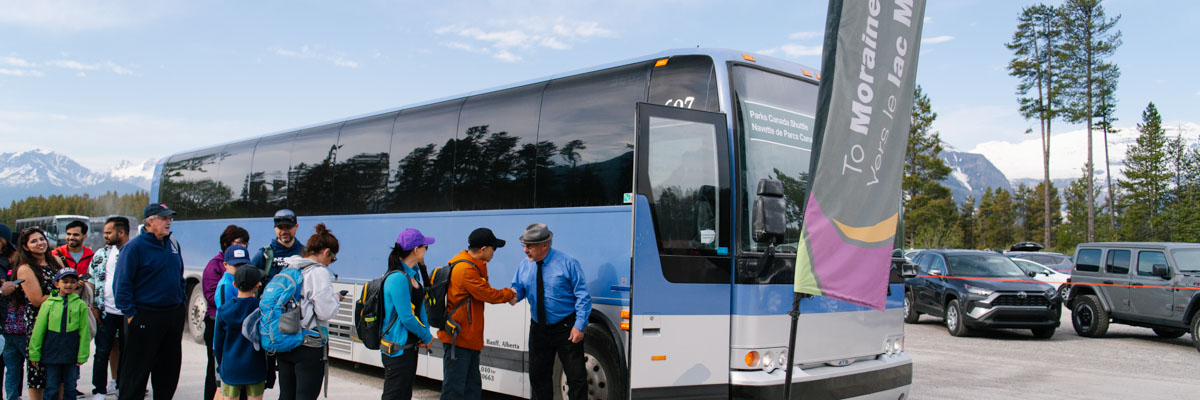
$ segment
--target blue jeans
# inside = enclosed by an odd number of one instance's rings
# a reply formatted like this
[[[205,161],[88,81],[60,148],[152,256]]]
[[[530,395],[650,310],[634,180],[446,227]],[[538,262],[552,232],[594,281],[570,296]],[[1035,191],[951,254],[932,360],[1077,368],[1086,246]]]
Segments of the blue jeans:
[[[4,398],[10,400],[14,400],[20,397],[23,386],[24,378],[23,376],[25,359],[27,355],[28,347],[28,338],[24,335],[16,335],[4,334],[3,363],[5,367],[4,382]]]
[[[58,388],[61,383],[67,396],[66,398],[74,397],[76,392],[76,386],[79,375],[79,367],[74,364],[44,364],[46,375],[46,385],[43,398],[48,399],[58,399]]]
[[[457,359],[450,359],[452,344],[443,342],[443,378],[441,394],[440,398],[444,400],[475,399],[480,399],[482,392],[482,382],[479,367],[481,351],[459,347],[455,349]]]

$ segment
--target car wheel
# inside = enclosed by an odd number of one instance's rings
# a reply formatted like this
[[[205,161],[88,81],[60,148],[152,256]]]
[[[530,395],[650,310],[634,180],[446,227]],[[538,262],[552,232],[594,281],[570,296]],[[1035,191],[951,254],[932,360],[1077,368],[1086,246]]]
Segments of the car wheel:
[[[1072,322],[1075,330],[1079,336],[1094,338],[1103,336],[1107,331],[1109,324],[1109,316],[1108,312],[1104,310],[1098,298],[1094,295],[1084,295],[1075,301],[1072,311]]]
[[[205,319],[207,312],[207,301],[203,295],[202,287],[198,284],[193,286],[188,304],[187,321],[187,327],[188,331],[196,343],[204,343]]]
[[[1056,327],[1044,327],[1042,328],[1035,328],[1031,329],[1033,336],[1039,339],[1048,339],[1052,337],[1056,331]]]
[[[1195,348],[1200,352],[1200,312],[1195,312],[1193,316],[1191,324],[1191,331],[1192,341]]]
[[[1178,338],[1184,335],[1188,330],[1153,328],[1153,330],[1157,336],[1164,338],[1171,339]]]
[[[914,307],[913,295],[911,291],[906,291],[904,299],[904,322],[910,324],[917,323],[920,317],[920,313],[916,311]]]
[[[1063,304],[1068,304],[1068,297],[1070,290],[1069,285],[1064,284],[1059,287],[1058,291],[1061,299],[1062,299]]]
[[[945,320],[948,331],[953,336],[959,337],[968,335],[970,331],[966,326],[963,320],[963,314],[958,300],[954,299],[949,302],[946,309]]]

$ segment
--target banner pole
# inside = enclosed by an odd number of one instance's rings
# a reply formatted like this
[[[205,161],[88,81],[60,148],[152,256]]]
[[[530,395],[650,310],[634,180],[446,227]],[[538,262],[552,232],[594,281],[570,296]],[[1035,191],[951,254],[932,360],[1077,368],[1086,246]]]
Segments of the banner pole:
[[[784,400],[790,399],[791,393],[791,384],[795,362],[794,363],[795,343],[797,335],[798,318],[800,314],[799,306],[802,299],[812,296],[810,294],[795,292],[793,300],[792,309],[789,313],[791,320],[787,354],[784,387]]]

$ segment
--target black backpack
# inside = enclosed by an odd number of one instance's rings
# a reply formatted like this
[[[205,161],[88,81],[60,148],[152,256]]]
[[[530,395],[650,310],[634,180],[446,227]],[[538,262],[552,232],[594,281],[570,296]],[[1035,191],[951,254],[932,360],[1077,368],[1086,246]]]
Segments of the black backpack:
[[[379,350],[383,334],[386,330],[391,328],[391,323],[387,328],[382,328],[385,314],[384,301],[384,283],[389,276],[399,271],[394,270],[386,273],[379,278],[373,280],[364,285],[359,299],[355,302],[354,317],[355,335],[354,339],[363,343],[366,348],[373,350]],[[395,318],[392,323],[396,322]]]
[[[457,310],[465,304],[470,304],[470,295],[464,301],[447,309],[448,302],[447,296],[453,269],[456,264],[465,262],[477,268],[475,264],[467,260],[458,260],[448,265],[435,268],[430,278],[429,290],[425,301],[425,305],[430,324],[433,327],[446,332],[456,338],[459,328],[458,324],[451,317]]]

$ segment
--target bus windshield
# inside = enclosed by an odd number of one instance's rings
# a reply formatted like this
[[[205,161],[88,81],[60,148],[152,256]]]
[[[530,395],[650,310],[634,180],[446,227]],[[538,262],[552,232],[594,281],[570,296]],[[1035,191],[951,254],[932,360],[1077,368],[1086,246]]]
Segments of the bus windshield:
[[[739,147],[743,153],[738,158],[740,163],[742,192],[739,201],[742,221],[751,221],[759,179],[777,179],[782,181],[787,205],[787,234],[779,251],[794,252],[799,239],[802,218],[801,205],[806,199],[806,188],[812,151],[817,92],[817,84],[746,66],[734,66],[730,71],[737,111],[737,124]],[[741,249],[745,251],[764,251],[767,245],[754,242],[751,235],[752,225],[747,222],[741,228]]]

